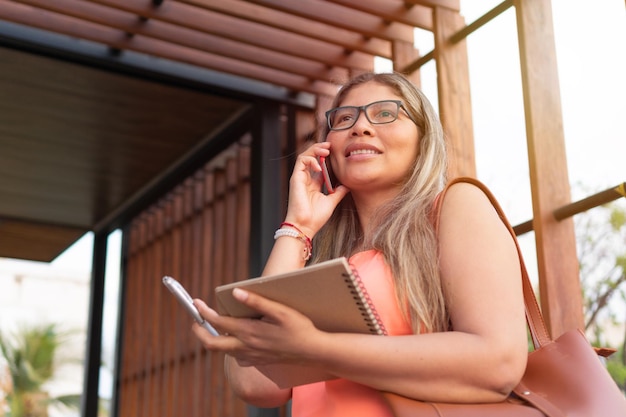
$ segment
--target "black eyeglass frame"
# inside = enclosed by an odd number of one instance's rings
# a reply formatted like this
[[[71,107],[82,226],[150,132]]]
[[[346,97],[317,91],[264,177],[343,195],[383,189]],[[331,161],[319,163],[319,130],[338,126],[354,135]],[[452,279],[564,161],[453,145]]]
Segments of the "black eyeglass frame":
[[[398,118],[400,109],[404,110],[407,116],[413,123],[417,124],[406,108],[401,100],[380,100],[361,106],[341,106],[333,108],[325,112],[327,124],[330,131],[338,131],[350,129],[354,126],[362,113],[364,114],[369,123],[376,125],[387,124],[395,122]],[[396,116],[393,120],[382,122],[375,122],[370,119],[367,113],[367,108],[373,105],[386,102],[395,103],[397,106],[397,111]],[[341,109],[356,109],[358,112],[354,119],[352,124],[348,126],[339,128],[333,128],[331,125],[330,114]]]

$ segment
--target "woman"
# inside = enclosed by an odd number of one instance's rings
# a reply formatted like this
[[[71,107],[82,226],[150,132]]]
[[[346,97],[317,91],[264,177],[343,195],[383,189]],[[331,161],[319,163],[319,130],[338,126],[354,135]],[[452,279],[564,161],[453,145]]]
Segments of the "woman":
[[[427,98],[400,74],[360,74],[342,87],[334,101],[321,136],[325,141],[312,145],[298,157],[290,181],[288,210],[263,273],[269,275],[304,267],[308,257],[309,237],[313,243],[313,263],[345,255],[357,269],[384,320],[389,336],[325,333],[315,328],[308,318],[289,308],[244,290],[234,290],[235,298],[262,313],[262,321],[221,317],[199,300],[195,302],[204,317],[227,336],[212,337],[195,324],[194,333],[209,350],[227,353],[225,367],[232,388],[245,402],[262,407],[277,407],[292,398],[292,412],[295,417],[330,416],[386,416],[391,415],[378,392],[389,391],[420,400],[450,402],[493,402],[503,400],[521,379],[528,355],[519,259],[512,239],[484,194],[475,186],[462,182],[451,187],[443,201],[435,202],[445,180],[446,156],[442,128]],[[338,379],[280,390],[254,366],[286,363],[306,365],[327,371]],[[320,157],[326,157],[339,184],[333,194],[323,194]],[[431,212],[435,204],[441,204],[438,232],[434,230]]]

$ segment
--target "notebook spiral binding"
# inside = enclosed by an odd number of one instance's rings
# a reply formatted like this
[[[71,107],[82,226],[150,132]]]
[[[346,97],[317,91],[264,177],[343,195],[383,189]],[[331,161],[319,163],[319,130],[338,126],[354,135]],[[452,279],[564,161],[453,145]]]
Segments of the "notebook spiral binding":
[[[364,285],[356,268],[350,264],[352,275],[344,275],[346,283],[350,286],[354,298],[369,328],[371,333],[381,335],[387,335],[387,331]]]

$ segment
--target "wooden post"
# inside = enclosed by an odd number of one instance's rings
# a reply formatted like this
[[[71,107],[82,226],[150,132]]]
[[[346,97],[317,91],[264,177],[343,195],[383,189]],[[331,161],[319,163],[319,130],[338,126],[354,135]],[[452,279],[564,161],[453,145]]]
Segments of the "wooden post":
[[[448,170],[449,177],[465,176],[476,177],[476,171],[471,104],[468,63],[466,42],[464,39],[453,44],[449,39],[452,35],[465,26],[464,20],[457,11],[441,7],[434,7],[434,21],[435,57],[438,77],[439,109],[440,116],[447,139],[450,153],[450,166]]]
[[[411,43],[400,41],[394,41],[392,45],[393,67],[396,71],[400,71],[408,65],[415,61],[419,58],[419,52]],[[405,74],[409,80],[410,80],[419,88],[421,88],[421,79],[420,70],[418,69],[410,73]]]
[[[525,111],[529,164],[534,216],[533,225],[535,231],[541,302],[544,316],[553,337],[557,337],[565,331],[583,326],[582,301],[573,222],[572,217],[558,222],[552,214],[556,208],[569,204],[571,200],[565,149],[559,86],[550,0],[515,0]]]

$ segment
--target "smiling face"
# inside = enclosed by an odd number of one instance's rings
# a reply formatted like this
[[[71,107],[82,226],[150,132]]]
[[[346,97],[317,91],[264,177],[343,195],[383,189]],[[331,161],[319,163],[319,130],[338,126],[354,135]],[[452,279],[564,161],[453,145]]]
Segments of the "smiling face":
[[[384,124],[371,124],[364,113],[360,113],[356,122],[350,129],[329,132],[326,139],[331,145],[330,159],[334,173],[341,183],[347,186],[353,193],[361,191],[370,192],[385,190],[396,193],[410,174],[418,154],[419,135],[417,127],[404,110],[400,109],[397,120]],[[355,87],[346,94],[338,106],[362,106],[381,100],[402,100],[390,86],[371,81]]]

